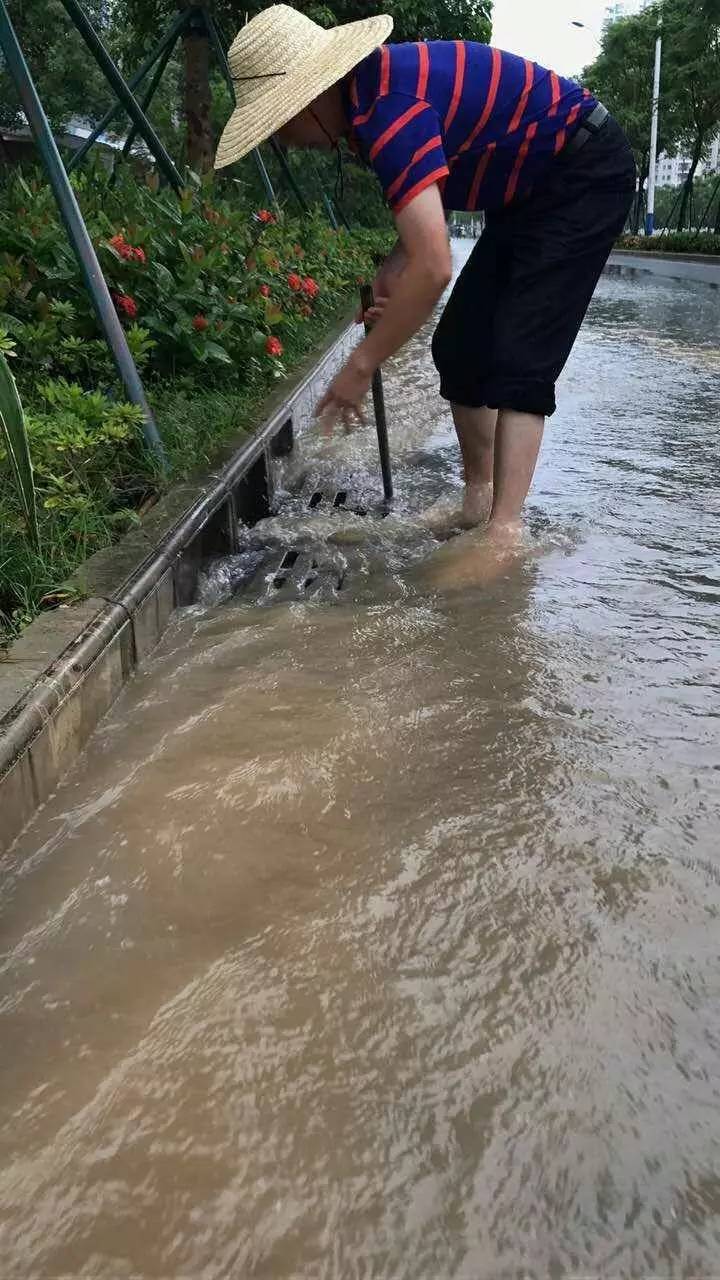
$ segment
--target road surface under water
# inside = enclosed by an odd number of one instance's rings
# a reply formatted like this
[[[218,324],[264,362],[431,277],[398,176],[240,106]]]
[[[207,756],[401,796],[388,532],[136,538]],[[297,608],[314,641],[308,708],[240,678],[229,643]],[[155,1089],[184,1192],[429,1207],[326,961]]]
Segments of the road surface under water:
[[[249,535],[245,554],[209,571],[199,604],[176,617],[159,652],[118,702],[82,761],[0,867],[0,1251],[3,1277],[237,1277],[406,1280],[585,1275],[711,1276],[720,1261],[720,981],[719,416],[718,293],[669,281],[604,277],[561,387],[559,411],[549,429],[528,515],[532,552],[491,588],[441,596],[402,587],[402,567],[431,548],[413,513],[459,485],[458,459],[425,346],[418,340],[388,371],[387,386],[399,504],[390,518],[309,515],[296,496],[276,521]],[[230,593],[263,540],[302,544],[321,535],[349,568],[337,601],[256,603]],[[308,438],[298,448],[308,487],[317,477],[377,492],[372,433],[327,444]]]

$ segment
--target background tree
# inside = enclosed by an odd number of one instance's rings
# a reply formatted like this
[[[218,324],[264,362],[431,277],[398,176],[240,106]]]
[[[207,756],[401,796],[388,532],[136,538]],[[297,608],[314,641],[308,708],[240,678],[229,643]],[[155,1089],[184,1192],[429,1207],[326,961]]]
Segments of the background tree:
[[[673,154],[682,149],[690,156],[690,166],[679,203],[678,228],[682,229],[691,206],[694,176],[720,126],[720,0],[662,0],[638,15],[616,21],[605,31],[599,56],[584,72],[584,79],[613,112],[628,134],[639,167],[641,191],[648,174],[654,48],[660,14],[663,22],[663,55],[658,150]],[[635,213],[636,230],[639,223],[639,201]]]
[[[107,105],[108,91],[106,83],[80,37],[74,30],[60,0],[25,0],[22,4],[10,5],[10,13],[32,73],[40,88],[44,106],[54,128],[60,129],[74,116],[92,121],[97,120]],[[7,128],[18,127],[22,122],[19,99],[14,85],[0,59],[0,123]],[[85,8],[96,27],[103,32],[107,29],[107,7],[102,0],[86,0]]]
[[[695,0],[662,0],[664,83],[671,87],[679,147],[690,156],[690,167],[684,184],[678,219],[678,230],[684,227],[691,201],[695,174],[720,126],[720,18],[712,16],[718,7],[717,0],[708,0],[701,6]],[[660,4],[647,12],[658,18]]]
[[[620,19],[611,24],[603,34],[601,51],[596,60],[584,70],[582,80],[612,112],[625,131],[634,153],[639,175],[639,191],[633,215],[634,230],[640,226],[642,207],[642,192],[648,176],[653,65],[658,20],[653,12],[647,10],[641,14]],[[660,120],[659,151],[672,151],[678,135],[679,129],[669,87],[663,94],[663,109]]]

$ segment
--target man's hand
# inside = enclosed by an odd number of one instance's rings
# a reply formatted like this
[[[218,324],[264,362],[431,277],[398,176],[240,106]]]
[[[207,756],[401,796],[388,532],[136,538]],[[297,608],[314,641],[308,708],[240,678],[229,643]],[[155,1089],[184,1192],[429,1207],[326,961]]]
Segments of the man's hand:
[[[320,420],[325,434],[330,435],[334,426],[338,420],[342,421],[346,431],[351,431],[354,419],[365,425],[363,401],[371,383],[372,371],[364,365],[355,351],[333,380],[316,407],[314,416]]]
[[[382,309],[396,287],[404,269],[407,263],[407,258],[402,244],[398,241],[388,255],[376,274],[372,286],[375,303],[374,307],[363,313],[362,307],[358,308],[356,315],[356,323],[360,324],[366,321],[372,323],[379,318]]]

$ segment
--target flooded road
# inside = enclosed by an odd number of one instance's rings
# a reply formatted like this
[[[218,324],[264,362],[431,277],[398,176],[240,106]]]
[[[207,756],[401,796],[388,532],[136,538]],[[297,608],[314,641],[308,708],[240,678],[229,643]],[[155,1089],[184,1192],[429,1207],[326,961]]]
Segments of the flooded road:
[[[0,866],[0,1246],[4,1277],[263,1277],[267,1280],[475,1280],[479,1277],[713,1276],[720,1260],[720,676],[720,310],[714,290],[660,279],[604,277],[562,385],[528,510],[530,554],[491,588],[433,596],[404,585],[403,570],[433,546],[416,513],[460,484],[457,454],[425,346],[418,340],[387,374],[387,395],[398,502],[388,519],[306,510],[317,477],[371,499],[380,490],[372,434],[300,443],[281,516],[249,537],[244,555],[209,570],[199,604],[176,617],[159,652],[120,699],[86,756]],[[252,603],[252,590],[231,594],[266,546],[318,546],[344,583],[336,598]]]

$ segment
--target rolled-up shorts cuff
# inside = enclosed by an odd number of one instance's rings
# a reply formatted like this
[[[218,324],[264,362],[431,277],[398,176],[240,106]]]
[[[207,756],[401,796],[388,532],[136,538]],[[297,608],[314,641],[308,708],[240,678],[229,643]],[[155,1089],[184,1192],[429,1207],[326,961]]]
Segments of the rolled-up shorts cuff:
[[[555,389],[554,384],[545,381],[493,378],[487,382],[484,388],[485,396],[484,403],[491,409],[507,409],[545,417],[551,417],[556,409]]]
[[[443,377],[440,383],[440,396],[448,401],[470,408],[488,407],[494,409],[507,409],[545,417],[553,416],[556,408],[555,389],[553,384],[547,382],[505,379],[491,379],[481,385],[470,389]]]
[[[450,402],[473,408],[478,408],[486,406],[487,402],[484,398],[483,390],[465,387],[444,377],[441,377],[439,391],[441,397]]]

